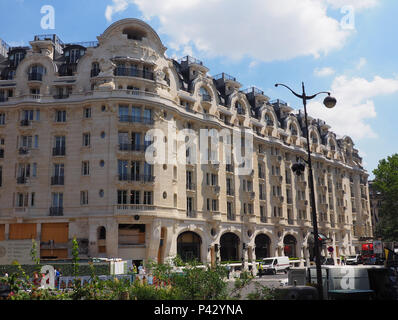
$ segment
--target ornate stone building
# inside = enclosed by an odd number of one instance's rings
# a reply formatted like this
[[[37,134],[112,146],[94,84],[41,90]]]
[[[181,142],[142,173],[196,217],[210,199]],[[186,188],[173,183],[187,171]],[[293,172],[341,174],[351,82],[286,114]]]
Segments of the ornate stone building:
[[[196,258],[204,262],[223,260],[249,261],[269,256],[311,257],[311,232],[312,228],[307,173],[300,177],[293,175],[291,167],[299,157],[306,158],[306,144],[303,115],[281,100],[270,101],[263,91],[253,87],[243,91],[237,79],[224,73],[211,77],[202,61],[189,57],[176,61],[165,56],[166,49],[150,25],[136,19],[125,19],[112,24],[95,42],[65,44],[55,35],[35,36],[29,47],[10,48],[1,41],[0,63],[0,241],[29,239],[34,238],[40,242],[41,257],[65,258],[71,256],[71,240],[75,237],[79,240],[82,254],[93,257],[115,257],[136,260],[162,260],[179,254],[185,259]],[[359,237],[371,235],[371,222],[366,172],[350,137],[337,138],[324,121],[310,118],[310,136],[313,155],[319,228],[324,241],[323,254],[327,256],[326,247],[334,247],[334,256],[352,254],[359,245]],[[199,134],[199,129],[234,130],[249,129],[253,137],[252,172],[239,176],[234,165],[223,162],[206,164],[148,163],[145,156],[152,141],[145,138],[147,130],[159,129],[165,134],[161,137],[155,135],[152,139],[175,151],[186,143],[172,137],[172,131],[179,133],[188,128]],[[224,160],[223,147],[232,141],[220,140],[219,159]],[[186,154],[199,151],[199,143],[190,147]]]

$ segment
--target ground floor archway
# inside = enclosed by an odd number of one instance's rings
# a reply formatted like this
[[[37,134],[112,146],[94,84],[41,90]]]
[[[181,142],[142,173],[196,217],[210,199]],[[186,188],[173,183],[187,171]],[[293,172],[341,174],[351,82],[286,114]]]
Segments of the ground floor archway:
[[[180,234],[177,240],[177,253],[184,262],[188,262],[194,260],[201,261],[201,245],[202,241],[201,237],[197,234],[193,232],[185,232]]]
[[[271,241],[269,237],[267,235],[263,234],[259,234],[255,239],[255,249],[256,259],[261,259],[265,258],[270,257],[270,251]]]
[[[221,261],[238,261],[239,259],[239,246],[240,240],[238,236],[236,234],[232,233],[227,233],[223,235],[222,234],[220,241],[220,251]]]
[[[286,235],[284,239],[284,254],[290,258],[297,257],[296,254],[297,253],[296,251],[297,241],[295,237],[291,235]]]

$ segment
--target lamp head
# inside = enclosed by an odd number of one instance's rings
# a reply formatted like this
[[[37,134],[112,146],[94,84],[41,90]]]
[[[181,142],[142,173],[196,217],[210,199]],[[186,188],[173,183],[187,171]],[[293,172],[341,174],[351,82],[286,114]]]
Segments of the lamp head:
[[[328,96],[324,99],[324,105],[328,108],[334,108],[336,106],[337,102],[337,100],[333,97],[331,97],[330,95]]]

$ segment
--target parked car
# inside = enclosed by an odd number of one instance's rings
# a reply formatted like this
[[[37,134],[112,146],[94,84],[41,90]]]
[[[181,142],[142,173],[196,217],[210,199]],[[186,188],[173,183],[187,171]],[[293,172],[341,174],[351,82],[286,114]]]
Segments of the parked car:
[[[289,257],[284,256],[282,257],[275,257],[267,258],[263,259],[262,263],[262,270],[263,268],[262,272],[260,268],[259,273],[259,274],[264,275],[262,274],[267,274],[272,273],[270,274],[275,274],[278,272],[282,271],[286,273],[290,268],[290,262]]]
[[[347,257],[346,262],[347,265],[355,265],[362,264],[363,262],[363,260],[360,254],[355,254],[357,255],[352,255]]]

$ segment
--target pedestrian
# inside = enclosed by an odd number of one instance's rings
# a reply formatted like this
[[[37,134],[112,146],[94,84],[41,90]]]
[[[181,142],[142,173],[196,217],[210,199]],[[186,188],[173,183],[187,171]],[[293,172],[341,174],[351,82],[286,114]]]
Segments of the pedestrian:
[[[231,266],[228,264],[227,267],[227,276],[229,280],[230,278]]]
[[[138,268],[138,273],[140,274],[144,273],[142,272],[143,268],[142,264],[141,262]]]
[[[263,267],[261,263],[259,265],[259,272],[258,272],[260,279],[262,277],[263,271]]]
[[[137,267],[135,263],[133,266],[133,272],[136,276],[137,272]]]
[[[341,256],[341,265],[345,265],[345,257],[343,256]]]

